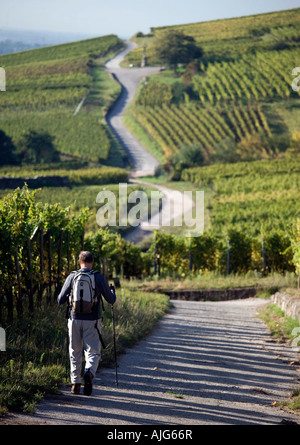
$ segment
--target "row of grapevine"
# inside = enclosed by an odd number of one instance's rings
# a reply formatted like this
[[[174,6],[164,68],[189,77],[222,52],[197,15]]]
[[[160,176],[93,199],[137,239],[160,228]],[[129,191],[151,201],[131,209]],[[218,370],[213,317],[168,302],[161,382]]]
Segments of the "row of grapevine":
[[[243,273],[253,270],[282,272],[294,269],[290,240],[283,228],[276,227],[272,219],[272,229],[254,234],[249,230],[225,225],[226,218],[221,215],[222,227],[214,226],[208,230],[200,237],[191,239],[166,234],[162,231],[157,231],[149,251],[144,253],[137,247],[105,229],[101,229],[84,237],[85,226],[89,213],[85,208],[76,216],[70,216],[69,210],[57,205],[45,205],[35,201],[35,194],[25,187],[0,200],[0,214],[1,218],[0,233],[0,262],[1,266],[0,319],[4,317],[13,318],[15,310],[20,317],[26,308],[32,312],[39,309],[42,303],[48,304],[55,299],[62,286],[63,280],[70,271],[77,268],[78,253],[83,248],[92,251],[95,257],[95,268],[100,270],[108,277],[119,275],[127,277],[159,272],[186,274],[190,272],[217,270],[222,273]],[[226,192],[226,185],[215,183],[216,195],[220,188]],[[253,166],[241,166],[240,172],[253,171]],[[286,179],[282,185],[282,191],[286,188],[290,175]],[[292,210],[292,222],[297,218],[297,213]],[[221,166],[217,166],[225,177],[226,172]],[[248,214],[248,223],[253,224]],[[272,212],[277,211],[273,204]]]
[[[228,227],[234,227],[252,236],[258,236],[262,229],[267,233],[273,230],[287,232],[296,218],[300,216],[300,212],[298,203],[300,182],[299,172],[300,168],[300,158],[287,158],[277,160],[242,162],[232,164],[214,165],[183,170],[182,179],[195,183],[199,188],[210,187],[214,193],[210,200],[209,216],[211,228],[216,234]]]
[[[210,103],[212,106],[222,102],[234,101],[244,99],[248,101],[252,101],[267,100],[276,98],[285,99],[291,97],[294,93],[291,87],[291,72],[294,67],[298,66],[299,54],[299,49],[268,53],[259,53],[255,55],[249,55],[241,57],[239,61],[209,64],[204,75],[198,75],[193,78],[194,89],[198,94],[200,100],[203,105]]]
[[[155,139],[157,143],[166,157],[184,145],[197,145],[202,148],[204,157],[208,162],[209,160],[211,151],[218,143],[227,138],[230,138],[238,142],[258,132],[263,133],[269,137],[271,134],[268,124],[260,105],[250,106],[243,106],[242,103],[228,106],[226,110],[218,109],[215,107],[207,107],[203,108],[195,103],[191,102],[187,104],[171,105],[164,105],[160,107],[137,107],[131,110],[131,114],[138,123],[149,136]]]
[[[236,273],[246,273],[253,270],[265,274],[276,271],[280,272],[295,271],[291,249],[291,239],[283,232],[274,232],[254,238],[237,229],[229,229],[226,234],[216,236],[214,233],[206,231],[201,237],[191,239],[164,233],[160,230],[156,232],[149,250],[154,261],[154,271],[159,274],[167,275],[171,273],[178,273],[185,277],[192,272],[196,274],[200,272],[218,271],[223,274]]]
[[[15,144],[21,139],[24,132],[28,129],[38,132],[45,132],[55,136],[55,145],[58,151],[62,153],[73,155],[79,158],[83,157],[87,160],[95,162],[106,160],[110,149],[110,140],[105,127],[100,122],[99,117],[94,114],[79,113],[74,116],[73,113],[75,111],[64,106],[56,107],[41,111],[40,105],[37,110],[28,111],[7,109],[0,112],[0,129],[12,138]]]
[[[118,49],[123,45],[117,36],[111,35],[93,39],[13,54],[4,55],[0,56],[0,66],[6,70],[6,92],[0,96],[0,129],[8,135],[17,146],[23,135],[31,131],[49,133],[54,139],[55,148],[61,153],[87,159],[93,162],[102,162],[108,159],[109,153],[112,145],[107,129],[103,124],[97,113],[92,112],[91,107],[81,108],[80,113],[73,115],[80,101],[87,97],[92,87],[94,88],[92,67],[96,56],[104,56],[107,52]],[[97,105],[101,106],[98,99]]]
[[[72,270],[78,269],[78,253],[84,248],[93,252],[95,259],[95,268],[102,271],[107,278],[112,277],[115,272],[126,276],[138,276],[142,274],[144,265],[140,249],[122,239],[120,235],[111,233],[107,230],[100,229],[94,233],[85,236],[85,227],[90,214],[87,208],[82,209],[77,215],[70,215],[70,210],[59,205],[42,204],[36,200],[34,191],[29,191],[27,187],[23,187],[4,197],[0,202],[0,320],[4,317],[13,318],[15,310],[20,318],[24,311],[34,312],[43,304],[49,304],[56,299],[65,278]]]

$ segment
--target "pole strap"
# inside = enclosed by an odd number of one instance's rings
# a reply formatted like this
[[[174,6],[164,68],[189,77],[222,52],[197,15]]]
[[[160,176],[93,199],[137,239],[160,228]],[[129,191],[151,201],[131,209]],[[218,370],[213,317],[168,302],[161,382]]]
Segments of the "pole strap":
[[[100,332],[97,324],[97,320],[96,319],[95,327],[98,333],[101,344],[103,349],[107,348],[106,347],[105,343],[104,342],[103,338]]]

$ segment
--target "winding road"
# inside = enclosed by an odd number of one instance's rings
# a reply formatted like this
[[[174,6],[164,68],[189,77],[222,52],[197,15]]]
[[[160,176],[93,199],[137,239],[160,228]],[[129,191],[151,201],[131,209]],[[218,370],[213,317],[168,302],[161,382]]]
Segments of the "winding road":
[[[125,110],[133,99],[136,93],[140,81],[144,78],[159,71],[160,67],[130,68],[132,69],[121,68],[119,65],[122,61],[127,53],[137,45],[129,41],[127,44],[126,49],[105,64],[105,69],[122,85],[122,91],[117,101],[106,117],[107,121],[113,132],[118,138],[126,151],[132,167],[132,172],[131,176],[134,177],[154,175],[156,169],[160,162],[140,144],[124,125],[122,121]]]
[[[134,98],[139,85],[142,79],[159,71],[160,67],[130,68],[121,68],[120,64],[127,53],[137,46],[135,43],[128,41],[125,49],[105,64],[105,69],[122,85],[122,91],[120,96],[106,117],[108,124],[123,146],[126,151],[132,167],[130,182],[139,184],[150,185],[138,179],[139,177],[152,176],[154,175],[159,162],[153,155],[146,150],[123,124],[123,116],[126,109]],[[148,221],[143,222],[124,236],[126,240],[135,244],[139,244],[153,233],[153,229],[161,227],[165,215],[169,212],[170,218],[170,222],[183,215],[183,210],[188,213],[194,205],[193,200],[186,197],[180,192],[177,192],[164,186],[151,183],[151,187],[156,188],[164,196],[165,200],[159,213],[160,223],[154,226]]]

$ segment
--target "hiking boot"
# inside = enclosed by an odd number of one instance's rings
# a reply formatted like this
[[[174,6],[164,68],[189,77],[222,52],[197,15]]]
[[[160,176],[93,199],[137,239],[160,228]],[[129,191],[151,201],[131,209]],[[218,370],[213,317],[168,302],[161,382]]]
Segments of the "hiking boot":
[[[79,383],[75,383],[77,384],[73,384],[71,388],[71,393],[74,394],[80,394],[80,390],[81,384]]]
[[[84,373],[84,380],[85,384],[84,385],[84,395],[91,395],[92,391],[92,381],[93,377],[92,373],[88,370]]]

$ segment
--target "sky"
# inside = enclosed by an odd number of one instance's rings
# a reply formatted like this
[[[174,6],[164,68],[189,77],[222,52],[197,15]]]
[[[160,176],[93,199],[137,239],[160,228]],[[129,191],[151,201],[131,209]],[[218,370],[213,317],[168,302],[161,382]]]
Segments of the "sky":
[[[98,36],[110,34],[116,34],[122,38],[129,38],[139,31],[148,33],[151,27],[189,23],[241,16],[295,8],[300,6],[300,0],[168,0],[0,0],[0,29],[47,31],[78,33],[94,36]]]

